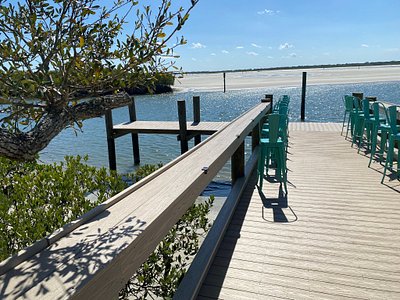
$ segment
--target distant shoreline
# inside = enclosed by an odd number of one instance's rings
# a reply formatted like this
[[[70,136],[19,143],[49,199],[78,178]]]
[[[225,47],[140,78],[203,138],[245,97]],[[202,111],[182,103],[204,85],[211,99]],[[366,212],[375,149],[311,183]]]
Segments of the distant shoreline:
[[[365,65],[352,65],[324,67],[308,67],[304,68],[298,67],[282,69],[255,70],[245,71],[225,72],[226,84],[226,90],[259,89],[297,87],[301,87],[302,81],[302,73],[307,71],[307,86],[314,85],[343,84],[377,82],[399,82],[400,86],[400,63],[393,64]],[[223,91],[223,72],[206,72],[202,73],[185,73],[182,78],[177,77],[173,87],[174,91]]]
[[[354,63],[332,64],[315,65],[291,66],[274,67],[264,68],[253,68],[241,69],[229,70],[207,71],[198,71],[182,72],[185,74],[204,74],[221,73],[226,72],[224,73],[241,72],[250,72],[278,70],[304,69],[316,69],[331,68],[354,67],[377,66],[400,65],[400,61],[387,61],[385,62],[374,62]]]

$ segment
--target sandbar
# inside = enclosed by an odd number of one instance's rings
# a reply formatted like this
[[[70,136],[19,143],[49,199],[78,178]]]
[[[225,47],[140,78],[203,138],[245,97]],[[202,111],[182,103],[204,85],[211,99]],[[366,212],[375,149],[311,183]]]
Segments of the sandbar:
[[[254,89],[288,87],[302,87],[302,73],[307,71],[307,85],[343,84],[377,82],[391,82],[400,81],[400,65],[385,65],[383,66],[338,67],[322,68],[290,69],[280,70],[242,71],[226,72],[226,90]],[[177,91],[220,91],[224,89],[223,72],[219,73],[190,73],[184,74],[182,78],[176,78],[174,88]]]

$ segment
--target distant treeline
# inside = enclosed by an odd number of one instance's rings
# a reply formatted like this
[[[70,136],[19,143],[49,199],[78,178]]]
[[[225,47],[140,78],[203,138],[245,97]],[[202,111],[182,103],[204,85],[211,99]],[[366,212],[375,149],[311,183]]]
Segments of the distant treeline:
[[[213,73],[217,73],[225,72],[227,73],[232,72],[236,72],[259,71],[277,70],[300,69],[323,68],[351,67],[368,66],[394,65],[400,65],[400,61],[388,61],[384,62],[375,62],[353,63],[334,64],[314,65],[305,65],[293,66],[279,67],[261,68],[257,68],[239,69],[231,70],[209,71],[202,71],[184,72],[187,74],[192,74]]]
[[[160,73],[162,72],[154,74],[148,74],[149,78],[145,78],[132,82],[141,82],[135,84],[119,86],[114,87],[120,90],[125,91],[131,95],[154,94],[172,92],[172,86],[174,85],[175,75],[171,72]],[[14,80],[15,85],[20,85],[26,89],[31,90],[32,94],[32,98],[40,98],[40,96],[34,81],[29,79],[28,74],[21,71],[20,72],[16,72],[12,75]],[[7,103],[6,95],[13,97],[19,97],[14,93],[9,93],[6,85],[4,85],[0,80],[0,104]],[[74,94],[78,98],[90,96],[91,92],[89,89],[81,89]],[[52,73],[52,76],[55,82],[60,80],[56,73]],[[104,92],[104,96],[110,93],[112,92]],[[5,97],[2,100],[1,96]],[[135,76],[133,73],[131,76]]]

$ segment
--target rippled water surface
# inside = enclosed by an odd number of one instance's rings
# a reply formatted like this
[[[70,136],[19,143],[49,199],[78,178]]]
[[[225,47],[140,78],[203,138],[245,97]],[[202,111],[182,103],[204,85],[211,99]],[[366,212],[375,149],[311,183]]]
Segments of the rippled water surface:
[[[277,88],[273,89],[257,89],[223,92],[184,92],[171,94],[135,96],[137,116],[138,120],[177,120],[177,100],[186,100],[188,120],[192,120],[192,98],[195,94],[201,97],[201,120],[206,121],[230,121],[260,102],[265,94],[274,94],[275,99],[282,95],[286,94],[291,97],[290,116],[290,121],[300,121],[300,104],[301,88]],[[380,100],[400,104],[400,82],[391,82],[387,83],[327,85],[308,86],[306,97],[306,121],[317,122],[341,122],[343,114],[343,95],[355,92],[363,92],[365,96],[375,96]],[[48,147],[40,153],[41,161],[48,162],[61,161],[65,155],[89,154],[89,163],[96,166],[108,166],[108,159],[104,119],[96,118],[84,122],[83,132],[76,133],[71,129],[67,129],[54,139]],[[141,164],[166,163],[177,157],[180,153],[180,147],[175,135],[140,135]],[[130,136],[127,135],[116,140],[117,158],[117,167],[119,172],[129,172],[134,169]],[[129,120],[127,107],[113,110],[114,124],[125,122]],[[219,174],[217,180],[225,181],[229,180],[229,169],[227,165]],[[250,140],[246,140],[246,149],[250,148]]]

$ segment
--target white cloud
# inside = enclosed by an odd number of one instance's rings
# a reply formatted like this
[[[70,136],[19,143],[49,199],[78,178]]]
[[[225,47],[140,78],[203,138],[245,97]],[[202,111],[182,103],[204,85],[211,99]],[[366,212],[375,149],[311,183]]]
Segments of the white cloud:
[[[256,14],[263,15],[274,15],[280,13],[280,11],[279,10],[273,11],[275,10],[265,9],[261,11],[256,12],[258,13]]]
[[[197,59],[192,57],[192,59],[191,57],[192,61],[197,61]]]
[[[249,55],[256,56],[260,55],[258,53],[251,51],[249,52],[245,52]]]
[[[213,56],[216,56],[216,53],[212,53],[209,55]]]
[[[295,58],[293,57],[297,57],[297,54],[295,53],[292,53],[288,56]]]
[[[191,48],[193,49],[197,49],[206,48],[206,46],[198,42],[199,43],[192,43],[192,44]]]
[[[236,49],[243,49],[245,47],[241,46],[237,46]]]
[[[287,43],[282,44],[279,46],[279,50],[287,49],[295,47],[293,45],[286,42]]]
[[[254,43],[251,43],[252,46],[256,48],[263,48],[261,46]]]
[[[273,57],[271,56],[267,56],[268,59],[273,59]]]
[[[229,54],[229,51],[225,50],[220,51],[225,54]]]
[[[361,47],[368,48],[369,48],[369,45],[365,44],[362,44]]]

